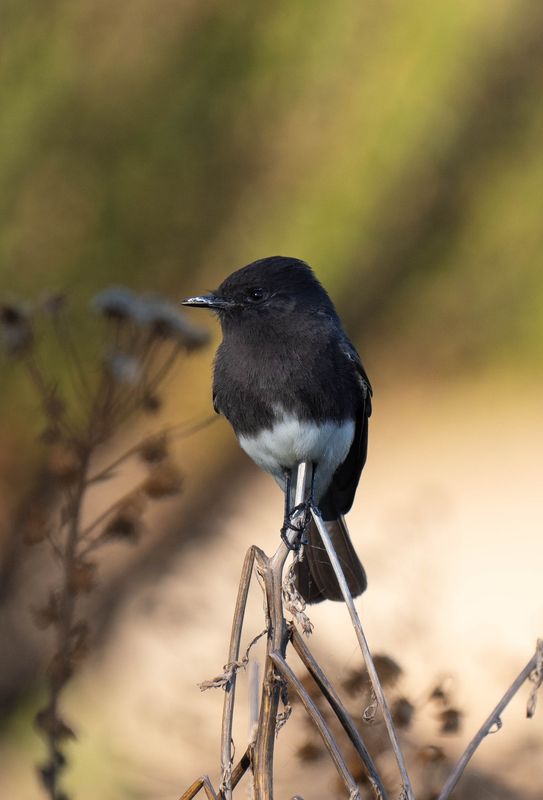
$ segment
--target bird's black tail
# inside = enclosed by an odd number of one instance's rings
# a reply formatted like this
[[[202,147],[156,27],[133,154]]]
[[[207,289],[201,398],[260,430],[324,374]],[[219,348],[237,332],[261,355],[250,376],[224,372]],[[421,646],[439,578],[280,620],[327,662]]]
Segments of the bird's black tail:
[[[296,564],[296,582],[298,590],[306,602],[311,604],[327,600],[342,601],[343,597],[331,563],[315,523],[312,518],[307,532],[308,542],[305,548],[304,559]],[[323,517],[351,593],[353,597],[360,595],[367,587],[367,580],[365,572],[351,541],[343,515],[333,515],[324,502],[320,505]]]

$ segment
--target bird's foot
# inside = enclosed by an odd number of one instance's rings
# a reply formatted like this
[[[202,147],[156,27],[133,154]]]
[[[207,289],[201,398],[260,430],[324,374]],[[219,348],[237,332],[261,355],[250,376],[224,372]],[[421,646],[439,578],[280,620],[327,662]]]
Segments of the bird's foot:
[[[298,551],[301,546],[309,543],[305,534],[311,518],[311,510],[313,506],[312,500],[309,500],[296,506],[286,515],[280,532],[281,538],[290,550]],[[288,531],[293,531],[297,534],[292,540],[289,535]]]

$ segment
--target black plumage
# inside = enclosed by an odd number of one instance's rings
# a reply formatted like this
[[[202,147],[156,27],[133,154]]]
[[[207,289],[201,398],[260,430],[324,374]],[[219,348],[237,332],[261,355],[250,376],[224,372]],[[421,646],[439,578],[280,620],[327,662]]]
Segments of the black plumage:
[[[257,261],[231,274],[213,294],[189,299],[187,305],[208,307],[217,311],[223,333],[223,340],[217,351],[214,370],[213,397],[215,409],[229,420],[244,449],[282,484],[285,470],[293,466],[295,460],[315,460],[317,499],[354,596],[366,589],[365,573],[352,545],[343,517],[351,507],[367,453],[368,419],[371,414],[371,386],[356,350],[344,332],[333,303],[309,266],[298,259],[277,256]],[[311,525],[306,559],[298,565],[298,587],[306,600],[341,599],[339,587],[316,528]]]

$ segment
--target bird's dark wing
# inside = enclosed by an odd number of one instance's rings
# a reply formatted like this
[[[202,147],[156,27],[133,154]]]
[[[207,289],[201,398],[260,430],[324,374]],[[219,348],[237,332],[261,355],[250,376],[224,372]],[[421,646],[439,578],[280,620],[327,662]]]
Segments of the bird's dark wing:
[[[359,390],[359,402],[356,415],[355,426],[355,432],[352,444],[346,459],[338,468],[333,477],[332,484],[321,502],[324,519],[336,519],[339,514],[346,514],[351,508],[362,470],[366,461],[368,440],[368,421],[372,411],[372,388],[359,356],[355,349],[346,337],[341,346],[341,350],[355,374]]]

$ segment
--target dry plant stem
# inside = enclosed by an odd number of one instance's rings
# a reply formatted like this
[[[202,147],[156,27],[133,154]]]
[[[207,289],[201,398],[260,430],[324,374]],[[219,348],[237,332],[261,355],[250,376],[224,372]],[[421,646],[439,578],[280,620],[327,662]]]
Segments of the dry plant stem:
[[[254,750],[253,764],[255,800],[273,800],[273,760],[276,730],[276,722],[280,699],[281,681],[272,658],[272,654],[277,654],[284,658],[289,635],[283,611],[282,582],[283,567],[290,550],[283,540],[275,554],[269,559],[260,548],[255,548],[255,554],[260,574],[263,580],[266,603],[267,625],[268,634],[258,729]],[[307,464],[300,464],[297,471],[294,504],[288,496],[287,503],[289,508],[299,505],[304,499],[311,467]],[[296,531],[291,531],[293,538]]]
[[[61,607],[60,622],[58,630],[57,653],[63,658],[67,658],[71,633],[74,620],[76,598],[69,585],[70,575],[76,561],[79,529],[82,502],[86,487],[86,476],[91,452],[88,449],[83,458],[77,483],[70,502],[71,510],[71,519],[63,557],[64,579],[61,596]],[[66,682],[60,680],[54,674],[49,681],[49,697],[47,708],[53,718],[57,718],[60,695]],[[57,742],[53,731],[47,731],[46,736],[50,763],[55,765],[57,756]],[[52,800],[56,800],[57,795],[59,771],[53,768],[49,785],[46,789]]]
[[[273,652],[270,656],[278,671],[286,680],[299,697],[307,712],[315,724],[348,791],[350,800],[360,800],[360,793],[356,782],[349,771],[344,759],[322,715],[297,677],[285,660],[279,653]]]
[[[232,675],[225,688],[222,723],[221,742],[221,795],[227,800],[231,800],[232,794],[232,731],[237,673],[234,669]],[[251,578],[255,557],[255,552],[253,546],[247,552],[243,566],[234,615],[227,663],[232,664],[239,660],[240,644],[243,624]]]
[[[313,657],[299,632],[292,625],[291,630],[291,641],[295,650],[313,678],[334,712],[358,753],[367,771],[368,778],[376,798],[380,800],[388,800],[386,792],[374,762],[350,716],[342,704],[333,687],[320,667]]]
[[[249,745],[237,765],[232,769],[231,778],[231,785],[233,790],[235,788],[245,773],[251,766],[252,762],[252,754],[253,750],[252,745]],[[225,800],[225,796],[222,791],[219,791],[218,800]]]
[[[203,788],[208,800],[218,800],[217,796],[207,776],[202,776],[193,782],[189,788],[184,793],[179,800],[192,800],[201,790]]]
[[[321,536],[339,584],[344,599],[348,609],[377,701],[381,709],[386,727],[401,777],[406,800],[414,800],[414,795],[392,718],[370,651],[354,602],[327,530],[318,509],[311,507],[312,516]]]
[[[131,457],[140,452],[143,446],[156,438],[156,432],[145,437],[135,445],[129,448],[108,465],[92,476],[88,480],[88,484],[96,483],[113,476],[113,471]],[[166,436],[178,437],[191,435],[208,426],[217,420],[218,416],[212,416],[195,423],[187,423],[164,428],[161,433]]]
[[[505,693],[499,702],[472,739],[452,772],[437,800],[448,800],[463,774],[465,769],[473,755],[484,739],[490,732],[492,727],[499,724],[501,714],[517,692],[537,666],[538,656],[536,652]]]
[[[273,557],[269,558],[258,548],[254,548],[259,571],[263,578],[267,609],[267,627],[268,631],[267,646],[258,729],[254,751],[255,800],[273,800],[273,760],[276,730],[276,720],[279,708],[281,684],[271,656],[275,652],[284,655],[288,638],[288,631],[283,613],[282,598],[282,575],[284,564],[289,552],[286,543],[282,543]]]

